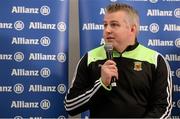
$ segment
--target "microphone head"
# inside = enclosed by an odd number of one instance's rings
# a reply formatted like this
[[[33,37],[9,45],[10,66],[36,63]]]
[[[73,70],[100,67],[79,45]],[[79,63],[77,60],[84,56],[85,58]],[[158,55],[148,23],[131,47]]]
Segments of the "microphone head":
[[[107,59],[113,59],[113,47],[111,43],[106,43],[104,46],[104,48],[106,52]]]
[[[106,43],[104,46],[105,51],[113,51],[113,48],[112,43]]]

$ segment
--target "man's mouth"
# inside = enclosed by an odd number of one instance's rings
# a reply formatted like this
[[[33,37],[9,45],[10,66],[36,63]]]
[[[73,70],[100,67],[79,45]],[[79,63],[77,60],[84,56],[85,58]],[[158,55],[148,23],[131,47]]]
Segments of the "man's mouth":
[[[107,37],[106,39],[109,41],[113,40],[115,38],[113,37]]]

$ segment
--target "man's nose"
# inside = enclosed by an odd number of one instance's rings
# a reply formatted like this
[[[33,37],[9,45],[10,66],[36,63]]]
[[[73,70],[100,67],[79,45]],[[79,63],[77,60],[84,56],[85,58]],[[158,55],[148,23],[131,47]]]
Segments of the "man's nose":
[[[111,33],[112,31],[111,27],[109,26],[111,25],[107,25],[106,29],[105,27],[105,32],[107,33]]]

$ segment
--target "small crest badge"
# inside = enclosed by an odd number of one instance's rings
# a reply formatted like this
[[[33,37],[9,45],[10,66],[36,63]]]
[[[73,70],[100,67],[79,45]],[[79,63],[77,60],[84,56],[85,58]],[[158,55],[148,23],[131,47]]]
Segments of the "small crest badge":
[[[134,70],[137,71],[141,71],[142,69],[142,62],[134,62]]]

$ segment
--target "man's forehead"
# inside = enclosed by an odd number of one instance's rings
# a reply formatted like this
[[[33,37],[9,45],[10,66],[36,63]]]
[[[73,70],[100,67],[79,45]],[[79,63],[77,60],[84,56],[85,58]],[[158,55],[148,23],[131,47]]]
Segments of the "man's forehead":
[[[127,12],[123,10],[118,10],[120,11],[107,12],[104,14],[107,15],[119,14],[123,14]]]
[[[119,21],[123,20],[127,18],[127,14],[126,16],[125,12],[119,11],[117,12],[109,13],[105,14],[104,19],[104,21],[108,20],[109,21]]]
[[[120,21],[117,20],[111,20],[107,21],[109,20],[104,20],[104,22],[105,22],[118,23]]]

